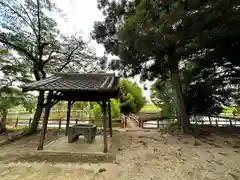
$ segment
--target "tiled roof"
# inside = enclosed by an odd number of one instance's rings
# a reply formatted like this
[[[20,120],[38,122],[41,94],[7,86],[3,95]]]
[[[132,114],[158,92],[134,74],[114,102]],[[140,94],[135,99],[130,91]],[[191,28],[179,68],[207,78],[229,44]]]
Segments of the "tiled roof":
[[[89,74],[69,73],[56,73],[50,77],[43,80],[38,81],[22,86],[24,92],[25,91],[37,90],[68,91],[92,91],[117,90],[119,87],[119,77],[117,77],[113,74],[105,74],[101,73],[97,74]]]

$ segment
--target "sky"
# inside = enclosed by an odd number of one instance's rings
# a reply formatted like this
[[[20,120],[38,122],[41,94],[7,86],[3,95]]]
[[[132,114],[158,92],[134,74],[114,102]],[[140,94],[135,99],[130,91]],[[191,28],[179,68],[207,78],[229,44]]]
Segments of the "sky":
[[[63,17],[59,15],[55,15],[55,17],[54,17],[57,22],[62,33],[65,33],[71,35],[71,34],[80,33],[85,41],[89,42],[90,47],[95,49],[96,51],[96,55],[99,56],[103,56],[104,54],[104,48],[102,45],[98,44],[93,40],[91,39],[90,34],[90,33],[93,29],[94,20],[95,21],[100,21],[104,19],[104,18],[101,12],[97,7],[97,0],[55,0],[56,3],[58,7],[62,10],[65,15],[66,13],[66,18],[63,18]],[[148,86],[148,90],[143,90],[143,95],[148,99],[146,100],[150,100],[150,88],[151,84],[150,82],[146,82],[144,83]],[[139,82],[139,77],[135,77],[137,78],[131,79],[135,81],[139,84],[139,86],[143,88],[144,84],[140,83]]]
[[[101,45],[92,40],[90,36],[90,32],[94,29],[93,28],[94,21],[100,21],[104,19],[104,18],[100,10],[98,10],[97,5],[97,0],[55,0],[56,3],[58,7],[62,10],[65,15],[66,13],[66,18],[64,18],[60,15],[57,15],[55,20],[56,20],[62,33],[65,33],[71,35],[71,34],[80,33],[85,41],[89,42],[90,40],[90,46],[96,49],[97,56],[103,56],[104,52],[104,47]]]

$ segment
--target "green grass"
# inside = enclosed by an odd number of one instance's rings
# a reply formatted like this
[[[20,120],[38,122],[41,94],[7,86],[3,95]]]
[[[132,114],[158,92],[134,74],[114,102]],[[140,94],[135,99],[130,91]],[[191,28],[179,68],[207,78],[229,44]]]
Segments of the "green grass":
[[[161,108],[159,108],[153,104],[146,104],[141,110],[141,112],[157,112],[161,111]]]
[[[223,106],[224,110],[223,108],[223,113],[232,114],[235,108],[236,107],[231,107]]]

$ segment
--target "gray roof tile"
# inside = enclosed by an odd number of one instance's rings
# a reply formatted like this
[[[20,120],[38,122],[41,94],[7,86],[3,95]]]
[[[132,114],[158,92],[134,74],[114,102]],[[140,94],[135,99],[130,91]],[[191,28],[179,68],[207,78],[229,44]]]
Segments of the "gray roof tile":
[[[119,77],[117,77],[113,74],[105,74],[101,73],[97,74],[90,74],[68,73],[55,73],[54,75],[43,80],[38,81],[22,86],[22,87],[24,91],[38,90],[42,90],[63,91],[85,91],[83,90],[92,91],[113,90],[117,90],[119,87]]]

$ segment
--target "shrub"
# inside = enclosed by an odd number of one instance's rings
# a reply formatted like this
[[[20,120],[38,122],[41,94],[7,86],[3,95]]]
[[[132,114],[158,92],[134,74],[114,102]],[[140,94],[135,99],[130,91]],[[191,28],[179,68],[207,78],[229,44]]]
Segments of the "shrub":
[[[131,113],[135,113],[140,111],[145,104],[146,102],[145,98],[142,95],[142,89],[135,83],[128,80],[123,80],[121,81],[120,94],[120,102],[121,112],[125,114]]]
[[[111,114],[112,118],[119,118],[120,114],[120,110],[119,103],[117,100],[111,100]],[[92,111],[95,119],[101,119],[103,115],[103,112],[101,106],[97,103],[96,102],[93,106],[93,107]]]

